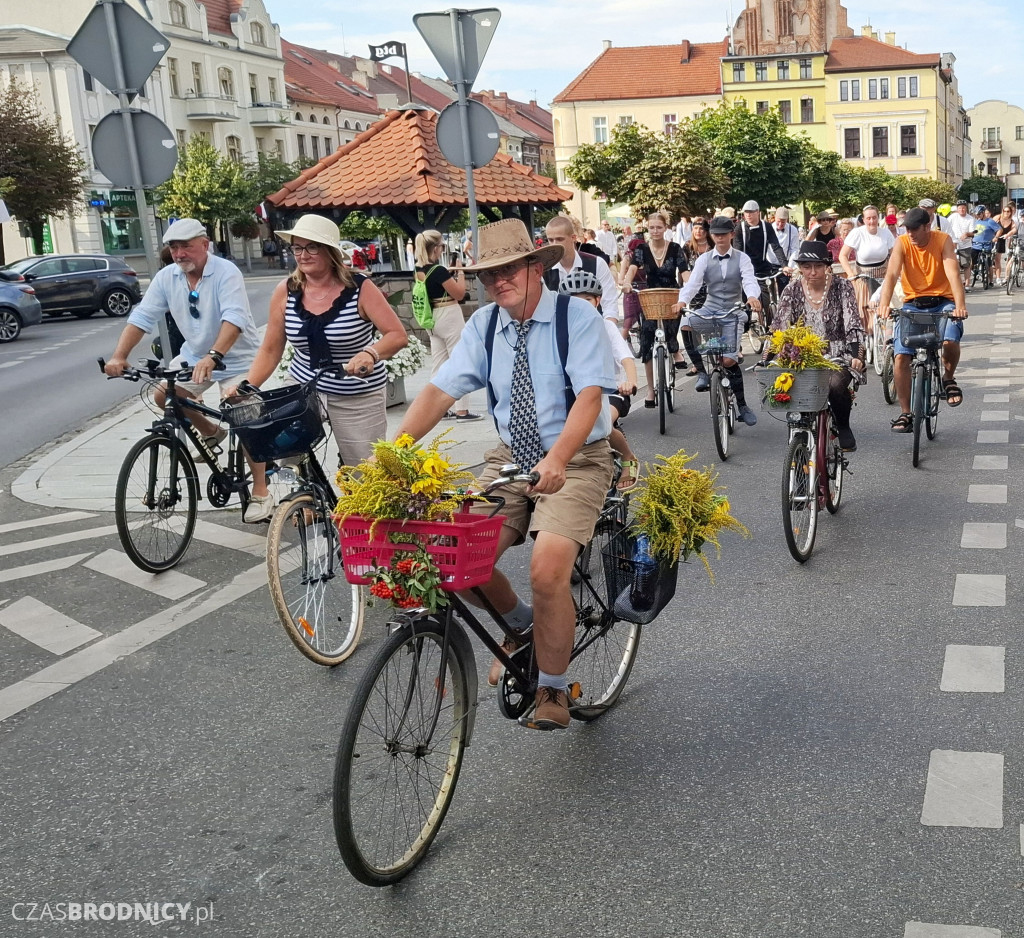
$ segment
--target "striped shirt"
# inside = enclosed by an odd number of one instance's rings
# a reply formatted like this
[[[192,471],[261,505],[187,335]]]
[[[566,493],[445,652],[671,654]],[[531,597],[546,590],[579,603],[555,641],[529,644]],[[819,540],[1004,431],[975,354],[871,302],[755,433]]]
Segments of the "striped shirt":
[[[361,318],[358,311],[359,294],[366,277],[355,274],[356,288],[343,290],[327,312],[339,311],[337,316],[324,330],[331,350],[332,360],[336,365],[343,365],[354,355],[372,343],[375,330],[373,323]],[[310,366],[308,338],[299,332],[304,322],[300,314],[304,311],[301,294],[289,292],[285,313],[285,330],[287,339],[296,350],[289,367],[289,375],[302,383],[309,380],[315,375]],[[385,367],[382,360],[376,364],[371,375],[364,381],[325,375],[317,385],[320,392],[340,395],[358,395],[383,387],[388,382]]]

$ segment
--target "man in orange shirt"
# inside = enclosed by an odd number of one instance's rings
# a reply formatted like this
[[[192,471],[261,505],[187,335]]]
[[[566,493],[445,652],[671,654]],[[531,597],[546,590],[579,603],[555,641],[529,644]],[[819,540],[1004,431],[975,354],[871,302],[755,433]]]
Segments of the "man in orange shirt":
[[[896,239],[880,294],[878,308],[881,315],[887,315],[897,276],[901,277],[906,306],[920,310],[949,311],[950,315],[943,337],[942,354],[943,371],[942,386],[948,406],[957,407],[962,401],[962,392],[955,380],[955,371],[960,359],[960,344],[963,334],[963,321],[968,316],[955,248],[949,235],[930,228],[930,218],[926,209],[914,208],[907,212],[904,222],[907,232]],[[913,418],[910,408],[911,383],[910,364],[914,351],[901,340],[927,328],[902,319],[897,322],[894,334],[894,377],[901,413],[892,423],[892,432],[912,432]]]

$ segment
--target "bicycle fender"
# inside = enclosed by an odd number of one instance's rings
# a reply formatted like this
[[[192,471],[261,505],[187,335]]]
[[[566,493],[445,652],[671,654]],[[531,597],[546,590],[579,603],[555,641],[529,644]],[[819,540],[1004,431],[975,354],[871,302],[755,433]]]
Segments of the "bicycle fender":
[[[450,644],[467,664],[467,672],[465,676],[467,689],[466,746],[470,745],[474,731],[478,705],[478,675],[473,647],[463,627],[453,615],[449,632]]]

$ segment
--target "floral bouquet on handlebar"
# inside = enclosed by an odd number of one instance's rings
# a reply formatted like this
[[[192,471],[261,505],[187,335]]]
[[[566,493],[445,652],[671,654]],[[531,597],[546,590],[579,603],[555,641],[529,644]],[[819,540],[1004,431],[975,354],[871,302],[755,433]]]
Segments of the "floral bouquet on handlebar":
[[[767,394],[768,403],[775,406],[785,406],[791,402],[793,387],[798,373],[807,369],[839,370],[840,366],[828,358],[828,343],[800,322],[783,330],[776,330],[771,336],[769,365],[783,370],[768,387]]]

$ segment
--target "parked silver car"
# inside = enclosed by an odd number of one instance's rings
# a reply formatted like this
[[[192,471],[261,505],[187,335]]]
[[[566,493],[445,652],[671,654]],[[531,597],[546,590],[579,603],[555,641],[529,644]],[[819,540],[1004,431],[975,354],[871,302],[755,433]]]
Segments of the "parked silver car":
[[[23,327],[40,323],[42,316],[41,305],[32,286],[22,278],[16,280],[0,279],[0,343],[8,343],[18,338]]]

